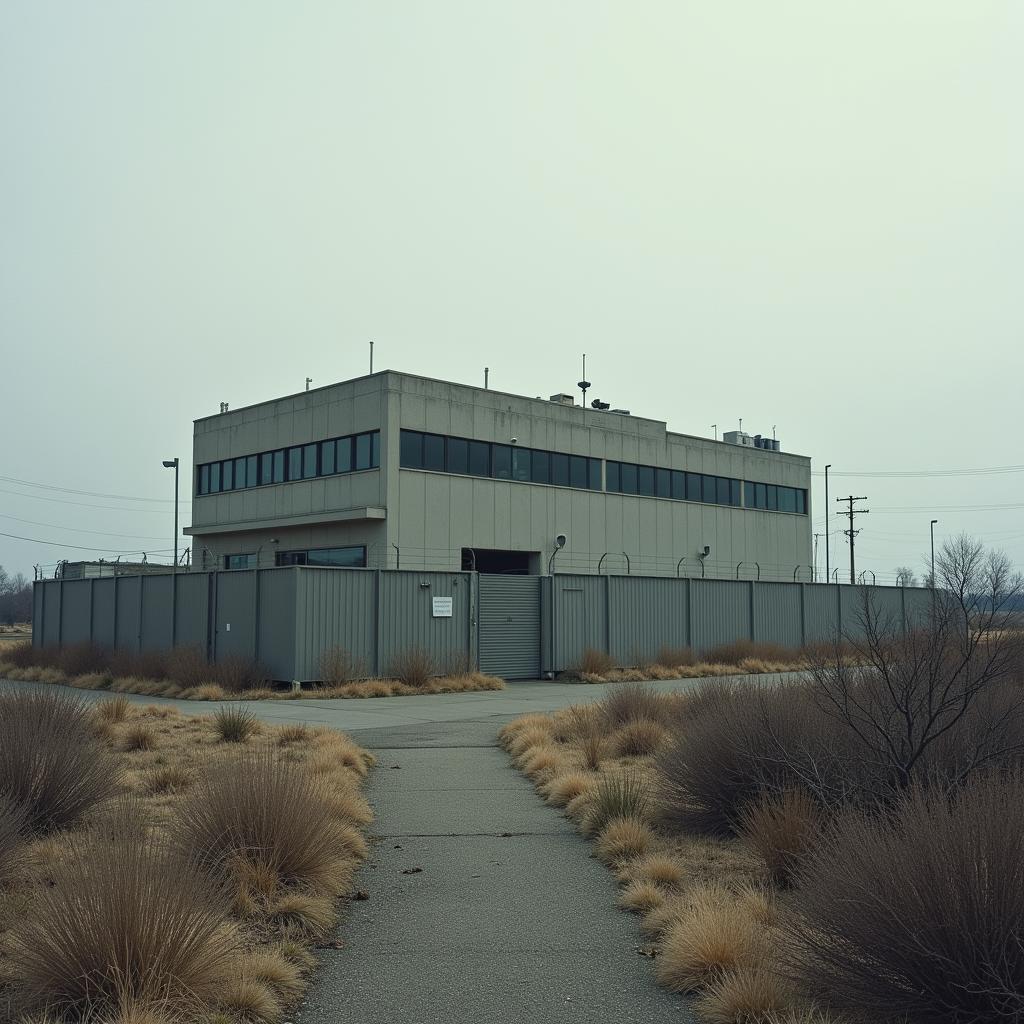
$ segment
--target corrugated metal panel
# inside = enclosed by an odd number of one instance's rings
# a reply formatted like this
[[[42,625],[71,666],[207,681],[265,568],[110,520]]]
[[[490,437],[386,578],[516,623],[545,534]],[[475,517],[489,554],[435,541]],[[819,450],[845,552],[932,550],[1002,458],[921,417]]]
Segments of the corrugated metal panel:
[[[679,647],[688,645],[688,579],[650,578],[612,576],[606,578],[610,605],[609,623],[610,653],[619,664],[634,665],[656,656],[660,647],[667,645]]]
[[[472,651],[469,625],[472,608],[471,576],[467,573],[398,572],[389,570],[380,572],[380,674],[386,674],[394,657],[412,649],[428,652],[440,670],[465,668]],[[433,597],[452,597],[452,617],[433,617]],[[539,645],[539,623],[536,640]]]
[[[750,638],[751,610],[750,583],[742,581],[728,581],[692,578],[693,620],[694,629],[692,646],[695,652],[702,653],[719,644]]]
[[[119,577],[115,579],[116,587],[116,604],[115,647],[131,650],[138,650],[140,629],[139,616],[139,598],[141,591],[141,577]]]
[[[552,577],[552,601],[553,613],[552,634],[553,667],[555,671],[565,671],[578,663],[584,651],[589,648],[604,651],[606,647],[605,578],[591,575],[558,574]]]
[[[860,586],[847,586],[840,587],[840,615],[841,627],[843,635],[849,637],[857,637],[863,635],[864,602],[867,588]]]
[[[61,583],[57,581],[44,583],[43,598],[43,646],[56,646],[59,642],[61,624],[60,619],[61,610],[60,605],[60,593]]]
[[[270,671],[273,679],[289,681],[300,677],[296,671],[296,638],[297,604],[296,591],[299,569],[292,567],[260,570],[257,575],[257,583],[260,589],[259,597],[258,644],[257,657]]]
[[[838,614],[840,586],[832,584],[806,584],[806,643],[831,643],[837,638],[840,628]]]
[[[783,583],[767,583],[754,585],[755,628],[754,633],[756,641],[781,644],[788,647],[800,647],[803,643],[801,623],[801,584]]]
[[[172,646],[172,625],[173,575],[151,575],[140,577],[142,589],[142,648],[149,650],[166,650]]]
[[[110,647],[114,646],[115,639],[114,632],[114,592],[115,580],[111,578],[103,578],[92,581],[93,593],[93,641],[101,646]]]
[[[321,660],[323,653],[333,648],[341,648],[358,663],[360,674],[372,675],[375,671],[374,625],[375,621],[375,571],[304,567],[296,570],[295,651],[295,677],[303,681],[313,681],[322,679]]]
[[[480,664],[482,671],[508,679],[536,679],[540,673],[540,581],[538,577],[523,576],[480,575]]]
[[[197,646],[205,655],[208,641],[210,573],[181,573],[176,577],[177,595],[177,607],[176,646]]]
[[[91,582],[87,580],[63,581],[63,616],[61,642],[66,645],[88,642],[90,638],[91,596]]]
[[[46,583],[36,581],[33,586],[33,622],[32,643],[34,647],[42,647],[44,643],[43,637],[44,627],[44,605],[46,589]]]

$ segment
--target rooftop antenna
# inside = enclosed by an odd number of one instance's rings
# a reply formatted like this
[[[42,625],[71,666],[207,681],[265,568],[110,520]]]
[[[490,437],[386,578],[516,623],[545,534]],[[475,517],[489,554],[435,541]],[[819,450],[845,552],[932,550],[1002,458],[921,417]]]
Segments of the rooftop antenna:
[[[489,379],[489,367],[484,367],[484,389],[488,389],[489,383],[488,385]]]
[[[313,379],[309,377],[305,377],[305,391],[308,392]]]
[[[369,371],[372,376],[373,373],[373,365],[374,343],[375,342],[371,341],[369,343],[370,354],[369,365]]]
[[[586,405],[586,390],[591,387],[591,383],[586,378],[586,356],[583,352],[583,379],[579,381],[577,386],[581,388],[583,394],[582,399],[582,403],[585,408]]]
[[[742,432],[742,417],[740,417],[739,420],[739,431]]]
[[[717,424],[712,424],[713,438],[717,439]]]
[[[773,439],[775,439],[776,435],[776,425],[773,424]]]

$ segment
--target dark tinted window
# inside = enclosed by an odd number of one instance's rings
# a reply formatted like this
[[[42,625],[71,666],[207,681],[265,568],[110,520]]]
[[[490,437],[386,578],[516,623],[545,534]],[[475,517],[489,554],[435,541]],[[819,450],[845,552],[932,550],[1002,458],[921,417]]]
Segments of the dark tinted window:
[[[512,478],[519,481],[529,481],[531,477],[531,467],[530,450],[516,447],[512,449]]]
[[[749,508],[755,507],[755,484],[749,481],[744,483],[744,505]]]
[[[275,559],[277,566],[302,565],[306,565],[307,552],[303,551],[295,551],[291,552],[277,552]]]
[[[606,464],[606,489],[610,492],[619,492],[621,488],[620,477],[620,463],[616,461],[608,461]]]
[[[679,500],[684,500],[686,496],[685,489],[685,474],[681,471],[673,471],[671,473],[671,498]]]
[[[755,483],[755,507],[759,509],[767,509],[766,485],[759,483]]]
[[[792,513],[796,513],[796,493],[794,489],[789,487],[778,487],[778,499],[779,511]]]
[[[620,463],[620,480],[621,492],[629,494],[637,494],[637,466],[626,463]]]
[[[766,507],[770,510],[778,510],[778,500],[777,487],[774,485],[767,485],[766,488],[767,502]]]
[[[669,499],[672,495],[671,482],[671,474],[669,470],[660,468],[656,470],[656,496]]]
[[[717,504],[727,505],[731,503],[730,488],[730,481],[726,478],[717,478]]]
[[[221,470],[221,490],[228,491],[234,489],[233,466],[232,460],[226,460],[222,463]]]
[[[588,485],[590,489],[600,491],[602,488],[602,464],[600,459],[592,458],[588,460],[589,466],[588,472],[589,476]]]
[[[555,453],[551,457],[551,482],[556,485],[563,486],[569,486],[569,459],[568,455]]]
[[[339,473],[351,472],[353,467],[353,455],[354,439],[350,437],[338,439],[336,443],[336,471]]]
[[[379,431],[371,432],[371,468],[379,468],[380,464],[380,435]]]
[[[532,455],[531,466],[531,480],[536,483],[541,483],[546,484],[550,483],[550,457],[549,453],[542,451],[534,451]]]
[[[287,474],[287,480],[292,481],[301,479],[302,475],[302,447],[294,447],[288,449]]]
[[[273,482],[273,452],[268,452],[260,455],[259,459],[260,463],[260,484],[268,484]]]
[[[653,496],[655,492],[655,477],[654,468],[649,466],[641,466],[637,468],[637,493],[647,496]]]
[[[574,455],[570,457],[570,486],[577,488],[584,489],[587,487],[587,461],[585,457]]]
[[[372,442],[370,434],[359,434],[355,440],[355,470],[361,470],[371,468],[372,460]],[[443,458],[443,439],[438,438],[441,442],[441,459],[439,468],[443,470],[444,465]],[[424,458],[427,459],[427,440],[425,437],[424,448]]]
[[[729,479],[730,495],[729,503],[734,506],[741,506],[740,487],[740,480]]]
[[[478,476],[490,476],[490,446],[485,442],[469,441],[469,473]]]
[[[465,475],[468,471],[468,441],[455,438],[449,438],[447,443],[446,464],[447,472]]]
[[[210,493],[216,493],[221,491],[221,464],[218,462],[210,464]]]
[[[796,511],[800,514],[806,514],[806,491],[802,489],[796,489]]]
[[[366,563],[366,549],[362,546],[351,546],[346,547],[327,549],[315,549],[307,551],[305,564],[310,565],[352,567],[363,567]]]
[[[330,475],[336,473],[336,441],[331,440],[322,442],[320,448],[320,466],[322,475]]]
[[[317,444],[308,444],[303,447],[303,478],[311,478],[317,476]]]
[[[231,570],[248,569],[256,568],[256,553],[247,553],[243,554],[225,555],[224,562],[225,569]]]
[[[504,479],[510,479],[512,466],[511,447],[504,445],[492,445],[492,474],[495,478]]]
[[[273,474],[272,479],[274,483],[280,483],[285,481],[285,450],[278,450],[273,453]]]
[[[693,473],[686,473],[686,500],[698,502],[701,501],[701,475]]]
[[[246,462],[246,458],[242,457],[234,460],[234,483],[236,489],[241,489],[247,487]]]
[[[402,430],[400,436],[400,467],[418,469],[423,468],[423,435],[418,432]]]
[[[253,487],[258,485],[258,478],[257,474],[258,468],[258,460],[257,456],[253,455],[246,458],[246,469],[247,487]]]
[[[715,503],[717,498],[717,482],[715,476],[706,475],[702,475],[702,500],[707,503]]]
[[[209,494],[210,486],[210,469],[209,465],[203,465],[199,467],[198,484],[198,494]]]

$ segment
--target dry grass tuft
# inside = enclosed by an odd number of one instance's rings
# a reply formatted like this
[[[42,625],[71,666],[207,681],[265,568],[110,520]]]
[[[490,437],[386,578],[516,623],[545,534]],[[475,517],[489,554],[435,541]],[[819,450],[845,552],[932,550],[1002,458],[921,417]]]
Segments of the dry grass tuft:
[[[534,747],[523,754],[520,766],[525,775],[535,781],[547,781],[566,769],[566,758],[561,748],[553,745],[539,747]]]
[[[686,875],[682,864],[669,854],[655,853],[641,858],[624,868],[630,878],[648,882],[665,889],[678,889],[683,885]]]
[[[219,994],[218,1005],[245,1021],[271,1022],[279,1019],[282,1011],[281,1003],[269,986],[239,969],[222,988]]]
[[[571,801],[582,794],[589,793],[595,789],[597,784],[592,774],[585,774],[581,772],[569,772],[571,773],[556,776],[547,786],[546,798],[548,803],[557,807],[564,807]]]
[[[218,709],[213,716],[214,727],[222,741],[239,743],[244,742],[254,733],[258,730],[258,724],[254,715],[243,707],[236,705],[228,705]]]
[[[602,831],[606,825],[616,818],[635,819],[645,821],[649,820],[649,809],[648,788],[640,776],[633,773],[617,773],[613,774],[602,774],[589,800],[589,809],[584,823],[586,832],[591,835]]]
[[[128,727],[122,737],[121,749],[127,752],[152,750],[156,745],[156,734],[151,727],[142,723],[138,723]]]
[[[277,950],[271,948],[247,953],[238,965],[241,974],[266,985],[277,993],[285,1003],[293,1002],[302,991],[302,982],[301,973],[297,966]]]
[[[640,719],[627,722],[611,735],[611,747],[617,757],[649,756],[655,754],[671,741],[671,732],[658,722],[646,719]]]
[[[414,689],[422,689],[437,672],[437,666],[433,657],[427,652],[418,648],[412,648],[394,656],[389,666],[389,674],[402,683]]]
[[[121,695],[102,701],[94,706],[94,713],[101,722],[116,724],[123,722],[128,718],[131,708],[131,702],[126,696]]]
[[[320,677],[323,683],[328,686],[338,686],[348,682],[360,679],[366,676],[366,666],[343,647],[335,646],[323,652],[320,658]]]
[[[764,794],[741,811],[738,822],[738,831],[752,846],[764,862],[768,875],[774,883],[782,887],[788,887],[805,859],[813,843],[819,835],[822,823],[821,811],[813,799],[805,790],[793,788],[777,794]]]
[[[279,727],[277,733],[277,743],[281,746],[307,742],[311,737],[312,733],[307,725],[300,723],[283,725]]]
[[[618,817],[611,820],[596,834],[596,848],[600,859],[609,864],[615,864],[625,859],[641,856],[647,853],[657,843],[657,838],[645,820],[626,817]]]
[[[706,986],[730,972],[757,962],[763,950],[764,931],[751,917],[731,902],[720,903],[700,902],[668,926],[663,935],[656,970],[659,983],[675,992],[693,992]]]
[[[621,892],[617,903],[621,908],[635,913],[646,914],[664,904],[666,897],[664,889],[650,882],[641,880],[636,880],[629,883]]]
[[[337,919],[333,900],[328,897],[298,891],[282,893],[269,908],[269,922],[284,936],[300,936],[304,938],[317,938],[325,935]]]
[[[181,793],[188,789],[193,780],[193,775],[188,769],[178,763],[173,763],[159,766],[151,771],[145,776],[144,785],[147,792],[157,795]]]
[[[714,980],[696,1002],[695,1007],[702,1020],[710,1024],[734,1024],[748,1022],[755,1024],[765,1020],[767,1014],[788,1011],[793,1007],[797,995],[792,984],[781,975],[764,967],[742,967],[731,971]]]
[[[0,890],[13,879],[25,864],[27,858],[26,837],[27,812],[4,794],[0,794]]]
[[[603,676],[615,667],[615,659],[605,652],[592,648],[586,648],[567,674],[580,678],[584,678],[588,676]]]

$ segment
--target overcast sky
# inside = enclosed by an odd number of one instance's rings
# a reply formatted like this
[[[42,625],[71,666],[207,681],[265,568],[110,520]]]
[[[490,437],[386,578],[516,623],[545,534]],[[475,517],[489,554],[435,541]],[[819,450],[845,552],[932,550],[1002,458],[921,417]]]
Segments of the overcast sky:
[[[857,562],[890,580],[899,564],[921,567],[932,517],[939,537],[967,529],[1024,562],[1022,380],[1024,4],[981,0],[569,2],[188,2],[0,0],[0,534],[0,560],[10,570],[142,548],[157,558],[170,548],[172,475],[159,464],[176,454],[190,467],[192,419],[238,406],[365,373],[368,340],[376,341],[376,365],[478,385],[488,364],[492,387],[533,396],[574,389],[585,350],[594,394],[687,433],[776,427],[784,448],[833,465],[832,495],[867,495]],[[814,476],[815,531],[826,529],[821,476]],[[833,536],[833,564],[846,564],[845,538]]]

